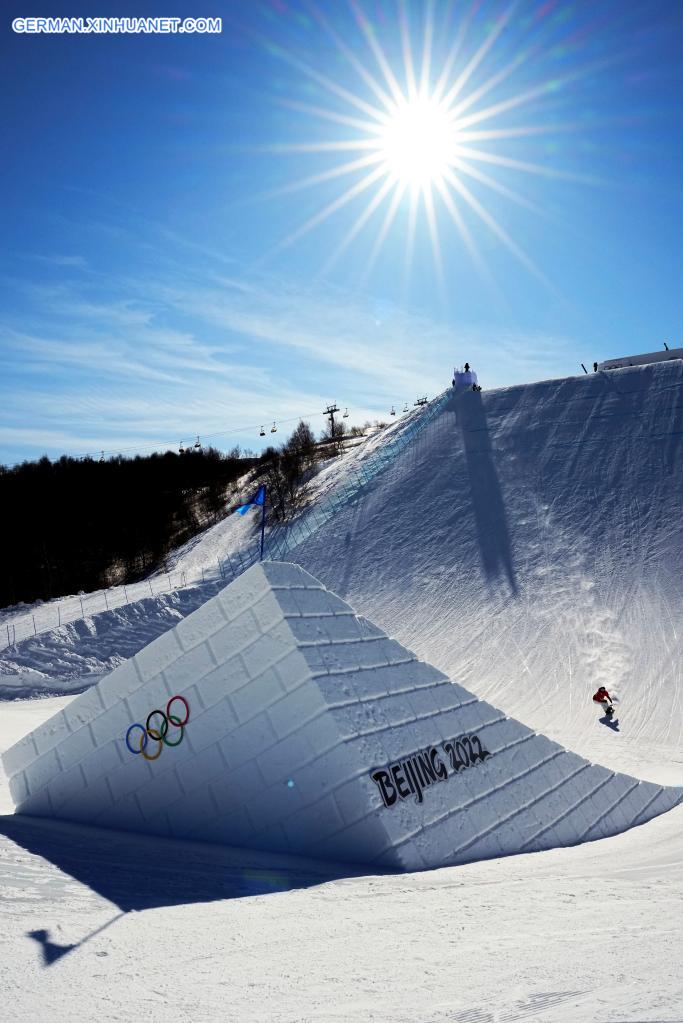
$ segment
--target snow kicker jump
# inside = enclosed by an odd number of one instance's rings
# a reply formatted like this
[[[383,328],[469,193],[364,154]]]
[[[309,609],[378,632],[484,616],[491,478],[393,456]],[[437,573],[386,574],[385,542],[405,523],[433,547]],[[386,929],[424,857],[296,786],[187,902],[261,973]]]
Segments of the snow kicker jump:
[[[3,761],[18,812],[134,831],[412,870],[575,844],[621,832],[666,811],[683,800],[683,789],[662,787],[596,766],[496,710],[389,638],[300,567],[280,562],[255,566],[4,754]]]

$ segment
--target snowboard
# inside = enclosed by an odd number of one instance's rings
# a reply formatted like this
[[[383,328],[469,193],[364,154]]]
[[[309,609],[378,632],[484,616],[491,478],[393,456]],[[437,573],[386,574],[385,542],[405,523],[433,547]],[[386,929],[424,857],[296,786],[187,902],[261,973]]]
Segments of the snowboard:
[[[618,697],[612,697],[612,705],[606,710],[602,722],[610,726],[619,726],[619,719],[616,704],[618,701]]]

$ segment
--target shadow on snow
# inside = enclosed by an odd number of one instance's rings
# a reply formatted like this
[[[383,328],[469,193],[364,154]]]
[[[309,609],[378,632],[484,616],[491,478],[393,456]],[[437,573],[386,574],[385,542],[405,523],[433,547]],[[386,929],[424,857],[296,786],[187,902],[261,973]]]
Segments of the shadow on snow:
[[[0,834],[33,855],[47,860],[61,871],[117,906],[120,911],[113,919],[76,944],[61,946],[50,940],[50,932],[40,928],[27,934],[42,946],[44,965],[48,966],[130,912],[180,905],[257,896],[315,886],[336,879],[380,873],[374,868],[361,869],[356,865],[338,864],[243,849],[141,835],[16,814],[0,817]]]
[[[517,594],[518,589],[514,571],[512,553],[506,513],[501,486],[494,462],[494,455],[483,402],[478,392],[463,392],[457,394],[456,414],[458,426],[461,432],[469,478],[471,499],[483,571],[490,584],[504,576],[513,595]]]

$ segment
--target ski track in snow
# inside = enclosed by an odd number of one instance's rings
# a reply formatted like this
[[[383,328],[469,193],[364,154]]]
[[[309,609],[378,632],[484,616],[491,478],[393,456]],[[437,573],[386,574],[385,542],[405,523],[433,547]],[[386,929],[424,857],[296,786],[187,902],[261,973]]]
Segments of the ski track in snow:
[[[625,834],[576,847],[416,874],[376,876],[309,862],[44,822],[43,854],[12,838],[12,817],[0,818],[0,982],[12,1021],[146,1018],[271,1023],[498,1023],[682,1023],[683,806]],[[671,364],[461,396],[355,500],[291,556],[385,630],[482,698],[595,762],[662,784],[683,782],[681,484],[683,366]],[[6,748],[71,698],[22,700],[15,697],[78,692],[194,609],[216,589],[209,584],[145,600],[73,623],[0,653],[0,747]],[[172,560],[173,571],[207,571],[255,535],[255,524],[232,516],[189,543]],[[400,422],[325,466],[310,485],[311,500],[343,481],[347,469],[401,426]],[[620,732],[601,726],[589,695],[601,683],[619,693]],[[0,778],[0,813],[11,814],[10,794]],[[94,868],[103,883],[84,881]]]

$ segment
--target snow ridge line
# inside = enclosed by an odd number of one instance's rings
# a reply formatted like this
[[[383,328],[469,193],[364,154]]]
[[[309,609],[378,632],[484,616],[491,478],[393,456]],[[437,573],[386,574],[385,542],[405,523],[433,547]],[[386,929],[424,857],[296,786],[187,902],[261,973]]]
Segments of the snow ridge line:
[[[582,796],[551,821],[536,832],[524,842],[521,848],[524,849],[530,845],[576,810],[580,806],[595,795],[599,790],[611,781],[615,776],[615,772],[610,772],[607,777],[603,778],[597,785]],[[660,788],[653,799],[658,797],[663,790]],[[591,828],[597,824],[601,818],[598,818],[591,826]],[[647,805],[649,806],[652,800],[650,800]],[[590,764],[583,766],[593,766]]]
[[[38,625],[35,619],[38,611],[11,619],[0,624],[0,649],[14,646],[19,642],[73,623],[92,618],[101,613],[112,611],[147,600],[163,597],[197,585],[201,582],[210,585],[214,580],[200,577],[188,579],[186,571],[176,573],[175,586],[171,572],[134,583],[124,584],[77,596],[58,598],[54,612],[56,620],[50,625]],[[74,606],[72,612],[63,606],[68,602]]]
[[[390,466],[397,457],[441,411],[454,392],[449,388],[428,404],[423,414],[369,457],[359,468],[351,470],[339,488],[305,512],[293,523],[276,526],[267,539],[265,559],[270,561],[283,560],[284,556],[292,550],[328,521],[382,472]]]
[[[660,786],[658,791],[649,799],[638,815],[634,819],[632,826],[637,826],[640,820],[650,807],[666,790],[666,786]],[[682,795],[678,802],[683,801],[683,795]]]
[[[559,789],[580,774],[591,767],[589,762],[581,765],[559,781],[545,789],[542,793],[523,804],[511,813],[483,829],[466,842],[455,848],[454,853],[463,852],[494,831],[502,824],[507,823],[515,817],[526,811],[546,797]],[[541,766],[549,760],[555,759],[560,753],[556,753],[536,766]],[[490,793],[485,793],[473,802],[479,802]],[[536,767],[529,768],[525,774],[529,774],[538,768]],[[491,792],[496,790],[491,788]],[[562,749],[561,753],[566,752]]]
[[[636,789],[641,784],[641,780],[634,780],[633,784],[628,787],[606,810],[602,812],[599,816],[590,826],[580,833],[579,838],[579,842],[583,842],[587,837],[598,825],[602,820],[606,817]],[[661,795],[660,791],[657,795]]]

